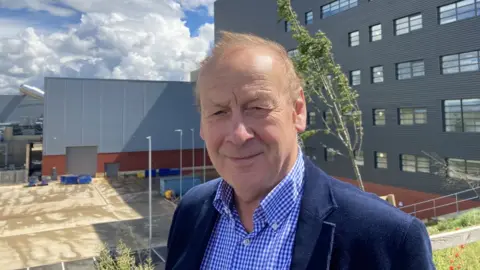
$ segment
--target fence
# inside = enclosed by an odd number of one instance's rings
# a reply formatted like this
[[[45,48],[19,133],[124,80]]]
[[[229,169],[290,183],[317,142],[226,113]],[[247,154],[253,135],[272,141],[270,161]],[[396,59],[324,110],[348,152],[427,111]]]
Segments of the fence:
[[[26,171],[24,170],[6,170],[4,171],[0,171],[0,185],[10,185],[26,183]]]

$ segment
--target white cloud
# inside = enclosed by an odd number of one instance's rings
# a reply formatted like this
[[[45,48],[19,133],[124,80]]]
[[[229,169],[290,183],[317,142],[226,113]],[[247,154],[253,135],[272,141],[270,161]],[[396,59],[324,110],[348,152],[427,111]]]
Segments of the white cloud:
[[[42,88],[44,76],[94,77],[105,78],[164,80],[189,80],[189,74],[206,55],[213,41],[214,33],[213,24],[206,24],[200,27],[198,36],[192,38],[182,19],[184,15],[181,8],[191,8],[214,1],[184,1],[162,0],[138,0],[124,1],[84,0],[62,0],[62,7],[55,6],[53,0],[16,0],[17,5],[12,1],[5,2],[10,8],[18,8],[27,4],[32,9],[51,11],[53,7],[79,10],[83,12],[80,22],[69,26],[69,30],[59,30],[53,33],[39,32],[36,28],[28,27],[13,38],[0,37],[0,94],[17,92],[18,86],[22,83],[29,83]]]

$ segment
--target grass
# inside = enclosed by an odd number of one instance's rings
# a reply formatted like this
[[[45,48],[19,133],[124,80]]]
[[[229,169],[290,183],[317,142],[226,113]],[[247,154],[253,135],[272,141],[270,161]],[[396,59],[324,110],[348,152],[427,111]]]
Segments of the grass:
[[[427,229],[430,235],[457,230],[457,229],[469,227],[477,225],[480,225],[480,209],[475,209],[464,213],[456,217],[451,219],[443,220],[435,224],[427,225]]]
[[[438,270],[451,270],[455,269],[472,270],[476,270],[480,269],[480,262],[479,258],[480,250],[480,241],[456,247],[439,250],[433,252],[433,258],[435,265]]]

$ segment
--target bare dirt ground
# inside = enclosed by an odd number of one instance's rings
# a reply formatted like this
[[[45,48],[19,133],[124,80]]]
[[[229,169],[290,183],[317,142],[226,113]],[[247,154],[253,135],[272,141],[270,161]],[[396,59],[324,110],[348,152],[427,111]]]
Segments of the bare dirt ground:
[[[146,248],[148,241],[148,185],[146,181],[141,179],[126,179],[110,181],[104,179],[97,178],[89,185],[63,185],[53,181],[49,186],[26,188],[20,186],[0,187],[0,269],[16,269],[44,265],[66,261],[70,261],[97,256],[102,243],[106,242],[112,246],[118,243],[118,239],[123,239],[131,249]],[[157,191],[158,183],[153,191],[152,212],[153,219],[152,240],[152,246],[161,246],[166,244],[169,229],[175,206],[161,197]]]

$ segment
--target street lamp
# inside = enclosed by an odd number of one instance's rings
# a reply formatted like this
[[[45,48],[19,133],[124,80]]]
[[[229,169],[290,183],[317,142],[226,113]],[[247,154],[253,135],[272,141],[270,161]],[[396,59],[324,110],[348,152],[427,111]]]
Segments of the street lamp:
[[[182,175],[183,175],[182,170],[182,141],[183,133],[182,129],[177,129],[174,131],[179,132],[180,136],[180,200],[182,197],[183,189],[183,185],[182,180],[183,182]]]
[[[148,177],[149,185],[149,236],[148,241],[149,255],[151,259],[151,253],[152,233],[152,177],[152,159],[151,154],[152,150],[151,141],[151,136],[145,137],[148,141],[148,166],[149,172],[148,170],[149,179]]]
[[[195,177],[195,155],[194,138],[194,128],[191,128],[192,134],[192,179],[196,178]]]

